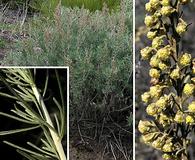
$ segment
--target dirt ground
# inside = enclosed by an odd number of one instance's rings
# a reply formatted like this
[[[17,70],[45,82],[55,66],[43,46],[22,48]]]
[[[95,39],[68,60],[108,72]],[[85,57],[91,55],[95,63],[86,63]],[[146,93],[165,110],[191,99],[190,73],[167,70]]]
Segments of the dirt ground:
[[[70,160],[130,160],[132,159],[131,155],[132,155],[131,149],[132,151],[132,138],[131,136],[123,137],[119,143],[117,143],[111,135],[105,131],[101,136],[96,138],[92,137],[91,133],[86,132],[81,129],[82,135],[81,133],[79,134],[78,130],[73,127],[71,127],[69,150]],[[121,148],[120,144],[121,145],[123,146]]]
[[[104,155],[102,148],[96,143],[98,142],[93,142],[93,145],[92,142],[88,143],[82,143],[78,141],[70,141],[69,147],[70,153],[69,152],[70,156],[70,160],[95,160],[93,159],[100,160],[114,160],[113,156],[109,155]]]

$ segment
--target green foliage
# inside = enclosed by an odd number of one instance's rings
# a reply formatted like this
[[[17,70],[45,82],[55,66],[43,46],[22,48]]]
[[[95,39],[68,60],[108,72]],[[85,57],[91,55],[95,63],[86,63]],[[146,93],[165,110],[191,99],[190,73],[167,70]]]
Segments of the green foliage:
[[[34,21],[31,23],[30,38],[22,43],[17,44],[17,51],[10,53],[4,60],[4,64],[8,65],[66,65],[70,66],[73,73],[72,82],[73,86],[72,91],[74,94],[74,103],[78,104],[83,103],[85,98],[94,96],[95,93],[99,96],[96,99],[102,103],[102,96],[105,96],[111,93],[118,94],[119,97],[123,96],[123,89],[129,85],[128,82],[132,70],[131,66],[132,60],[132,39],[131,35],[132,31],[132,18],[131,11],[132,3],[129,1],[125,1],[121,11],[111,15],[108,13],[97,11],[91,14],[88,10],[75,8],[76,9],[63,8],[61,17],[56,17],[55,22],[51,21],[38,22]]]
[[[120,0],[61,0],[61,4],[66,7],[77,7],[81,8],[83,7],[90,10],[91,11],[100,10],[103,8],[104,4],[111,10],[116,10],[118,7],[120,3]],[[30,8],[36,10],[36,11],[40,11],[46,15],[49,16],[53,16],[53,13],[57,5],[59,4],[60,0],[7,0],[9,1],[5,0],[7,1],[3,1],[3,3],[7,3],[8,2],[14,7],[18,5],[24,5],[26,2]]]
[[[53,16],[54,11],[57,6],[58,5],[60,1],[58,0],[33,0],[35,1],[31,1],[29,4],[30,7],[38,11],[40,11],[47,16]]]
[[[91,10],[89,11],[101,10],[103,7],[104,3],[106,4],[109,9],[116,9],[119,4],[120,4],[120,0],[62,0],[62,5],[69,7],[73,7],[77,6],[81,8],[83,5],[84,7],[85,8]]]
[[[7,42],[3,39],[1,37],[0,40],[0,48],[4,48],[5,47]]]

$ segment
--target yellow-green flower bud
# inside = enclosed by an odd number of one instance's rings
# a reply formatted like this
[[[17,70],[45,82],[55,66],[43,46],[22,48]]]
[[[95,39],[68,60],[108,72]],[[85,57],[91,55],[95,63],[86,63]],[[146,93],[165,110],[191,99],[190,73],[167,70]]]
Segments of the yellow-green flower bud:
[[[181,19],[180,18],[180,22],[178,24],[176,28],[176,32],[180,35],[182,35],[185,31],[186,33],[187,27],[187,23]]]
[[[150,58],[152,54],[153,50],[151,47],[147,47],[143,48],[140,52],[142,57],[142,59],[146,60]]]
[[[148,27],[152,27],[157,21],[157,20],[158,19],[153,16],[148,15],[145,17],[145,21],[144,21],[146,26]]]
[[[147,38],[151,40],[154,39],[157,34],[157,31],[149,31],[147,34]]]
[[[190,2],[190,0],[179,0],[181,4],[185,5],[186,4]]]
[[[183,89],[184,94],[186,94],[188,96],[192,95],[194,92],[195,88],[194,84],[190,84],[189,83],[185,84],[185,85]]]
[[[170,77],[174,80],[176,80],[180,78],[180,70],[181,69],[177,68],[175,69],[171,72]]]
[[[154,17],[158,19],[159,18],[162,16],[161,12],[157,11],[153,14],[154,16]]]
[[[172,14],[174,11],[175,13],[175,9],[173,7],[169,6],[163,6],[161,9],[161,14],[164,16],[168,16]]]
[[[146,109],[146,112],[149,113],[147,114],[152,116],[156,115],[158,109],[157,108],[155,104],[156,103],[151,103],[153,104],[148,105]]]
[[[150,2],[149,2],[145,4],[145,10],[151,13],[154,12],[154,8],[152,6]]]
[[[156,101],[156,106],[161,108],[164,109],[168,103],[168,96],[166,95],[162,96],[164,97],[160,97],[160,99]]]
[[[169,154],[166,153],[162,155],[162,158],[165,160],[174,160],[173,156]]]
[[[159,97],[162,92],[162,87],[159,85],[154,85],[156,86],[151,86],[150,89],[149,94],[150,92],[151,97]]]
[[[190,115],[189,114],[186,118],[186,124],[193,125],[195,122],[194,117],[193,117]]]
[[[163,147],[162,149],[163,151],[164,152],[173,152],[174,151],[174,147],[172,142],[168,142],[170,143],[166,143]]]
[[[160,0],[150,0],[151,6],[155,9],[157,9],[160,5]]]
[[[169,117],[166,115],[162,113],[161,112],[159,119],[159,123],[163,125],[164,126],[170,125],[171,120],[170,117]]]
[[[168,59],[169,59],[170,56],[172,52],[171,51],[171,47],[168,45],[164,47],[159,49],[157,52],[157,54],[158,58],[164,61]]]
[[[144,103],[148,103],[151,97],[149,92],[145,92],[145,93],[141,95],[141,98]]]
[[[143,135],[142,138],[145,143],[147,143],[155,139],[156,135],[156,133],[150,133]]]
[[[152,146],[157,149],[160,149],[164,146],[165,142],[165,137],[163,136],[158,138],[156,139],[158,140],[153,141]]]
[[[179,61],[181,66],[186,66],[190,65],[191,61],[191,54],[186,53],[181,56]]]
[[[170,0],[162,0],[161,3],[163,6],[169,6],[170,4]]]
[[[160,62],[159,58],[155,55],[153,55],[150,60],[150,66],[153,67],[158,67]]]
[[[166,63],[160,62],[158,65],[159,68],[163,71],[167,70],[169,67]]]
[[[155,123],[153,123],[149,121],[144,120],[146,121],[144,121],[140,120],[138,126],[138,130],[143,134],[147,133],[151,128],[152,127],[156,126],[153,124]]]
[[[164,39],[163,41],[164,36],[159,36],[161,37],[155,37],[152,42],[152,47],[156,49],[160,47],[164,42]]]
[[[176,115],[175,116],[174,121],[178,123],[183,123],[185,120],[184,115],[181,111],[177,111]]]
[[[195,113],[195,101],[192,101],[192,103],[190,103],[188,107],[188,111],[191,112]]]
[[[150,69],[149,73],[150,77],[155,78],[157,78],[157,80],[160,76],[160,71],[156,69],[152,68],[153,69]]]

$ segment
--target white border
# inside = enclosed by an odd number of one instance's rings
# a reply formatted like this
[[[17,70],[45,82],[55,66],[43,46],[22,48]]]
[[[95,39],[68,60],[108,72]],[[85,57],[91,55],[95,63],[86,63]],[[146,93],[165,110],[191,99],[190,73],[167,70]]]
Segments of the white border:
[[[69,76],[69,67],[67,66],[0,66],[0,69],[5,68],[30,68],[28,69],[38,68],[43,69],[41,68],[48,69],[46,68],[51,69],[61,69],[59,68],[63,69],[67,69],[68,73],[67,71],[68,75],[66,76]]]
[[[135,0],[133,0],[133,160],[135,160],[135,128],[136,130],[135,121]]]
[[[66,156],[67,160],[69,160],[69,67],[67,67],[67,158]]]
[[[40,69],[67,69],[67,151],[66,156],[67,160],[69,160],[69,67],[67,66],[0,66],[0,69],[7,68],[27,68],[31,69],[35,68]]]

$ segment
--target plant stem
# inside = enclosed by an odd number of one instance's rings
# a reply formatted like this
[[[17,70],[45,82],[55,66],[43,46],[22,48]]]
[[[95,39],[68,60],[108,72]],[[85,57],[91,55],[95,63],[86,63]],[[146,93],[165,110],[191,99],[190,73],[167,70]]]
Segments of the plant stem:
[[[186,139],[185,137],[183,140],[183,146],[185,150],[184,149],[184,153],[182,159],[183,160],[189,160],[189,156],[187,148]]]
[[[46,121],[50,126],[54,127],[49,114],[46,107],[42,97],[41,96],[35,84],[34,83],[31,87],[39,104],[41,106],[44,113],[45,119],[46,117]],[[49,128],[50,133],[56,147],[56,149],[59,155],[60,159],[61,160],[66,160],[65,154],[63,148],[60,137],[51,129]]]

